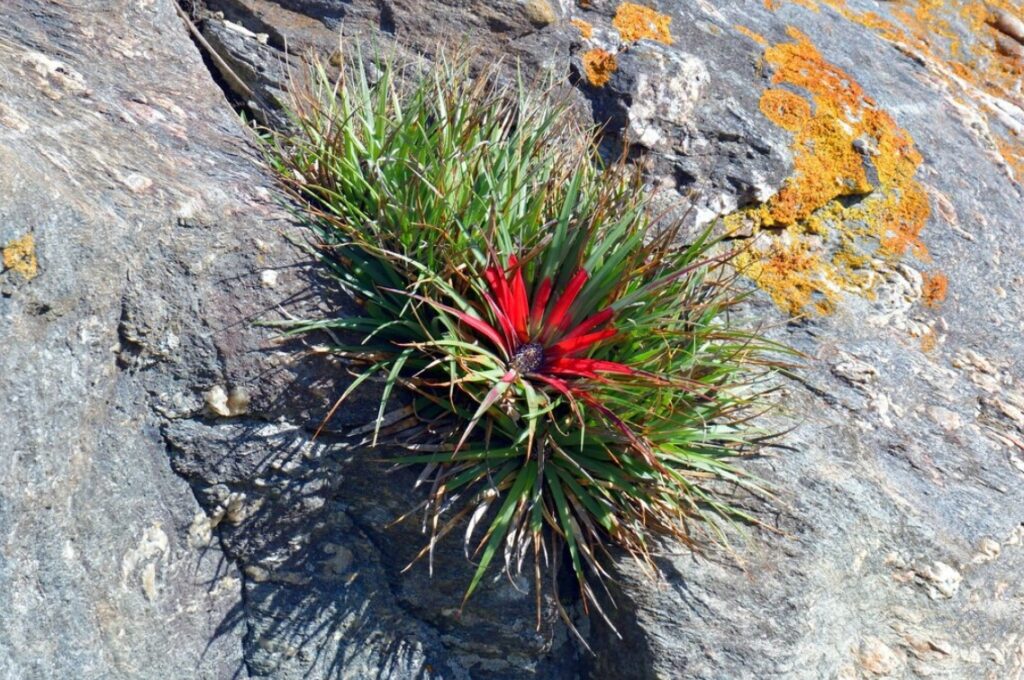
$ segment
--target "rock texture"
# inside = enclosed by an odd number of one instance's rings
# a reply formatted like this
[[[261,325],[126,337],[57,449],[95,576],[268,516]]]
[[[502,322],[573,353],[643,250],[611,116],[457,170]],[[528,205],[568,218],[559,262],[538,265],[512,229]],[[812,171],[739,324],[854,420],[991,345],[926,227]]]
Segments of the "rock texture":
[[[195,21],[192,34],[170,0],[12,1],[0,26],[0,401],[0,677],[166,678],[229,677],[1016,678],[1024,668],[1024,369],[1020,363],[1024,248],[1019,219],[1024,161],[1020,9],[1011,4],[782,0],[767,2],[510,0],[482,2],[379,0],[214,0],[182,3]],[[718,218],[755,244],[748,262],[756,292],[748,312],[807,354],[806,367],[783,385],[780,426],[799,425],[757,470],[780,493],[775,512],[763,511],[778,533],[751,533],[728,554],[695,557],[665,545],[663,585],[653,589],[622,563],[616,614],[623,641],[596,623],[586,631],[597,655],[583,654],[550,612],[539,634],[534,629],[532,595],[502,580],[488,584],[461,618],[454,615],[469,568],[456,544],[439,553],[433,579],[421,568],[401,573],[423,540],[414,525],[388,523],[410,507],[410,475],[371,464],[365,451],[311,436],[327,402],[347,384],[345,366],[304,344],[282,345],[258,322],[330,303],[294,239],[302,236],[280,207],[231,103],[275,123],[287,71],[281,54],[337,50],[339,33],[349,42],[386,44],[431,57],[444,42],[478,44],[483,59],[519,57],[528,70],[566,76],[595,120],[607,126],[610,152],[625,140],[668,206],[691,192],[698,219]],[[330,431],[356,429],[371,418],[372,389],[331,421]]]
[[[271,195],[270,184],[237,116],[217,87],[170,2],[65,5],[25,2],[8,7],[0,46],[3,179],[2,233],[3,389],[0,596],[0,676],[17,678],[372,677],[568,676],[578,657],[560,628],[535,632],[533,599],[503,581],[486,588],[478,608],[457,619],[460,589],[472,572],[457,545],[438,555],[433,581],[423,571],[399,575],[422,544],[414,525],[387,532],[388,523],[411,508],[408,476],[390,476],[363,456],[311,442],[324,406],[349,380],[344,367],[300,346],[276,346],[274,331],[254,324],[328,302],[288,235],[294,228]],[[331,424],[332,429],[364,423],[372,417],[357,399]]]

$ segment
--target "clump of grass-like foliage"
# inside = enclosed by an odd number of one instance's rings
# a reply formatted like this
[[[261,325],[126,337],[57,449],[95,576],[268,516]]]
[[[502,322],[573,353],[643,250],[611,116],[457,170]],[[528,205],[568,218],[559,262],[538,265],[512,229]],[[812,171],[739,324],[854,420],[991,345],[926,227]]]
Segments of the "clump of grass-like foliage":
[[[579,126],[563,100],[502,79],[495,69],[472,78],[468,68],[442,58],[436,66],[417,72],[388,61],[374,63],[377,80],[368,80],[365,60],[352,58],[335,80],[318,64],[292,94],[293,129],[269,135],[267,155],[291,196],[302,204],[315,235],[315,252],[339,286],[357,301],[361,314],[293,321],[287,332],[342,331],[356,340],[333,349],[362,366],[338,403],[373,376],[385,385],[372,442],[407,447],[399,462],[423,465],[425,525],[430,532],[422,556],[455,527],[462,527],[468,554],[479,564],[465,594],[468,599],[497,557],[514,573],[530,563],[538,598],[548,578],[558,603],[556,565],[567,554],[585,605],[603,613],[594,586],[606,582],[609,546],[618,546],[654,573],[652,537],[663,534],[693,546],[722,537],[720,520],[754,522],[733,500],[737,487],[761,491],[735,461],[759,450],[762,434],[748,423],[771,345],[757,334],[730,326],[726,314],[740,299],[732,285],[728,251],[706,231],[682,245],[679,225],[661,225],[651,218],[639,169],[625,162],[606,167],[596,151],[594,131]],[[394,436],[388,409],[396,385],[411,391],[417,427]]]

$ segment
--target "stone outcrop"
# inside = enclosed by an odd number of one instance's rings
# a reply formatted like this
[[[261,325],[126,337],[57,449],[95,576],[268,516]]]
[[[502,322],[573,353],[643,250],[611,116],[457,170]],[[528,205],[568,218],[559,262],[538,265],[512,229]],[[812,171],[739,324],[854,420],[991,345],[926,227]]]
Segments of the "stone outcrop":
[[[1024,321],[1024,244],[1020,221],[1024,152],[1020,10],[1010,2],[930,4],[828,0],[751,2],[567,0],[215,0],[182,3],[190,29],[171,0],[12,0],[0,26],[0,608],[0,678],[430,677],[815,678],[1017,677],[1024,665],[1024,370],[1019,359]],[[303,232],[276,200],[272,182],[232,105],[275,125],[290,63],[310,48],[330,56],[342,35],[349,44],[392,46],[430,58],[444,44],[476,44],[478,59],[520,59],[527,72],[565,76],[583,109],[606,127],[610,151],[625,141],[667,206],[689,197],[700,221],[718,218],[754,243],[747,260],[756,291],[746,312],[807,355],[805,366],[781,384],[779,427],[795,426],[780,450],[753,465],[779,496],[762,518],[777,531],[751,531],[726,554],[691,555],[665,545],[661,586],[650,586],[624,561],[617,589],[619,640],[598,623],[583,628],[597,654],[583,653],[551,611],[538,633],[527,584],[489,582],[460,617],[456,613],[470,567],[455,540],[437,555],[434,570],[402,570],[423,544],[417,525],[389,523],[412,506],[414,471],[390,472],[330,434],[360,428],[376,413],[372,389],[333,418],[324,437],[312,437],[326,406],[350,380],[343,362],[255,323],[347,303],[330,297],[299,246]]]

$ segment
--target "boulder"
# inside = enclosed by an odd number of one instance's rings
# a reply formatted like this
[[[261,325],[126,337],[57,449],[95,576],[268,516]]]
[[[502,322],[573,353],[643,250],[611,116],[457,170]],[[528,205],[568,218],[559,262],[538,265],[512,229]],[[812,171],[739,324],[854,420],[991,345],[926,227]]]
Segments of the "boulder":
[[[818,678],[1017,677],[1024,662],[1024,375],[1019,358],[1024,327],[1024,242],[1020,231],[1024,138],[1018,7],[1008,0],[973,9],[950,1],[917,9],[863,0],[659,1],[248,0],[59,2],[12,0],[0,33],[0,401],[0,677],[25,678],[425,677]],[[807,355],[800,369],[781,377],[773,425],[787,431],[778,448],[750,465],[777,493],[753,509],[767,526],[733,534],[730,547],[697,554],[662,545],[663,581],[652,585],[626,560],[618,564],[613,617],[622,637],[576,613],[595,654],[586,654],[548,607],[538,632],[529,584],[489,581],[460,616],[457,609],[471,568],[456,540],[437,551],[432,577],[423,563],[404,571],[424,541],[416,522],[390,523],[415,504],[414,470],[391,471],[362,446],[336,438],[374,419],[378,385],[362,391],[313,436],[331,403],[351,380],[350,365],[319,350],[317,338],[285,342],[261,322],[344,308],[301,249],[305,233],[276,197],[272,179],[233,107],[277,125],[289,71],[308,49],[329,55],[345,45],[382,45],[432,59],[442,45],[474,44],[478,60],[503,59],[572,82],[581,111],[606,127],[606,148],[645,163],[660,200],[754,242],[744,261],[753,293],[744,314]]]

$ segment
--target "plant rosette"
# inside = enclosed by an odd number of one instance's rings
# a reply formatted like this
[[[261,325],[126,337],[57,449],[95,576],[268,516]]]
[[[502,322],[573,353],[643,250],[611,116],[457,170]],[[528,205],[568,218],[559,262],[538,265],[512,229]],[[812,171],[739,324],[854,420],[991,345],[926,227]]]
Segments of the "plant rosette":
[[[460,526],[476,569],[464,596],[468,600],[499,555],[509,572],[520,572],[531,554],[538,604],[546,577],[563,620],[574,629],[557,593],[558,564],[569,561],[585,605],[603,613],[594,585],[606,582],[613,546],[632,556],[654,576],[652,538],[662,534],[698,548],[705,539],[724,542],[729,523],[758,523],[736,500],[738,489],[762,496],[765,490],[737,462],[764,449],[765,435],[750,419],[763,406],[764,384],[786,349],[733,322],[730,313],[742,301],[730,263],[733,253],[709,229],[687,239],[681,222],[663,226],[651,218],[640,169],[623,162],[604,167],[592,133],[577,124],[567,105],[516,82],[504,85],[494,69],[471,79],[466,66],[446,60],[403,81],[395,64],[381,61],[374,85],[365,78],[366,64],[357,56],[335,81],[316,65],[307,83],[292,90],[294,129],[267,134],[267,158],[313,232],[312,251],[329,279],[358,303],[358,313],[284,322],[288,334],[331,331],[334,351],[363,366],[327,415],[370,378],[380,378],[384,388],[370,446],[380,444],[395,387],[407,388],[419,427],[388,442],[412,450],[397,461],[424,466],[420,479],[431,487],[421,504],[429,537],[421,556],[431,556],[436,542]]]

